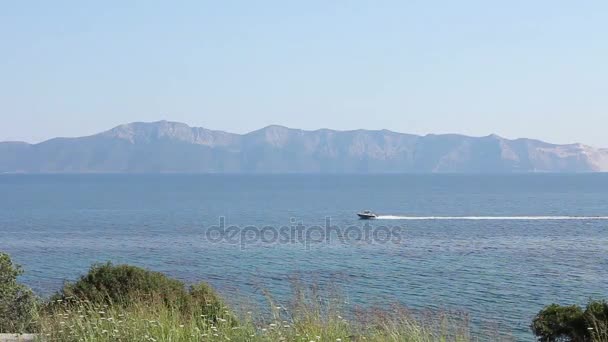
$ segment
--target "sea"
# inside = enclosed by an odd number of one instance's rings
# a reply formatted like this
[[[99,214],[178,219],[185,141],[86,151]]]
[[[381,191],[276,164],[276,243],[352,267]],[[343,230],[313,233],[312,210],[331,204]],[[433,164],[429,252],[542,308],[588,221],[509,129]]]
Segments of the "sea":
[[[189,283],[207,281],[234,306],[245,300],[263,303],[268,293],[279,302],[289,300],[294,282],[338,288],[347,304],[359,307],[386,307],[396,304],[415,310],[441,310],[466,313],[474,327],[491,327],[520,341],[531,340],[530,321],[539,310],[551,303],[585,305],[589,299],[608,299],[608,174],[434,175],[413,174],[397,175],[219,175],[149,174],[127,175],[85,174],[63,175],[12,175],[0,175],[0,251],[8,253],[26,271],[20,279],[44,298],[85,273],[93,263],[103,262],[126,263],[160,271]],[[371,209],[379,218],[361,221],[355,213]]]

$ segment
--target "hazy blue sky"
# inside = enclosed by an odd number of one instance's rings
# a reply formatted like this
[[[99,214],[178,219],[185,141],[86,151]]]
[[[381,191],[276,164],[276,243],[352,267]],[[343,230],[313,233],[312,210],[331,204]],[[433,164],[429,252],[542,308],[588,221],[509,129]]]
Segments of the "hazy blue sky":
[[[76,136],[94,133],[127,122],[166,119],[214,129],[245,132],[273,123],[310,130],[325,127],[338,129],[381,128],[418,134],[454,132],[480,136],[495,133],[511,138],[526,136],[562,143],[578,141],[608,148],[608,0],[589,1],[527,0],[431,1],[335,1],[327,0],[283,1],[44,1],[3,1],[0,5],[0,140],[23,140],[35,142],[54,136]]]

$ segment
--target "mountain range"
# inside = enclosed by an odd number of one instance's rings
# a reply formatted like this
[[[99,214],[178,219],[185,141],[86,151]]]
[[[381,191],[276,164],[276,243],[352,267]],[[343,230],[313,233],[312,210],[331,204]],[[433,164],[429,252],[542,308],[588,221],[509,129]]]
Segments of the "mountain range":
[[[579,144],[558,145],[530,139],[509,140],[495,135],[472,137],[454,134],[428,135],[423,136],[399,133],[387,130],[363,130],[341,131],[326,129],[309,131],[273,125],[245,134],[238,134],[193,127],[178,122],[161,121],[149,123],[139,122],[125,124],[95,135],[75,138],[56,138],[35,144],[20,142],[0,142],[0,173],[513,173],[536,172],[608,172],[608,149],[601,149]]]

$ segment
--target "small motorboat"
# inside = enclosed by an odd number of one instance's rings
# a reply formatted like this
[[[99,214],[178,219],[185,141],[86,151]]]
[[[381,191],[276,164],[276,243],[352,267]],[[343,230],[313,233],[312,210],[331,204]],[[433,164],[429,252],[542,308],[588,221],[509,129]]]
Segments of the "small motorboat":
[[[372,219],[377,218],[377,215],[372,212],[368,210],[367,210],[357,213],[360,219]]]

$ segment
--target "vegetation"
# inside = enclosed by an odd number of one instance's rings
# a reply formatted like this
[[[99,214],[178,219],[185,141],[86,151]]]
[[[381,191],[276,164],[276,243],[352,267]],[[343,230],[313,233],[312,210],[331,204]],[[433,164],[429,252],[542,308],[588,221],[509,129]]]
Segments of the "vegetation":
[[[92,265],[89,272],[74,283],[67,283],[60,292],[52,297],[46,308],[52,311],[57,306],[77,306],[87,302],[92,306],[109,306],[126,309],[134,305],[145,305],[147,301],[156,305],[161,304],[170,309],[188,315],[195,313],[214,318],[220,315],[226,316],[224,312],[228,310],[220,298],[211,287],[203,283],[191,286],[188,290],[183,282],[168,277],[161,273],[149,271],[135,266],[123,265],[116,266],[111,263]]]
[[[31,290],[17,282],[17,277],[21,275],[23,271],[20,266],[14,264],[8,255],[0,252],[0,333],[9,332],[17,332],[36,331],[37,309],[37,299]]]
[[[242,313],[238,319],[222,302],[209,286],[200,284],[185,290],[184,284],[158,273],[127,265],[115,266],[109,263],[93,266],[88,273],[74,283],[68,284],[48,302],[40,318],[40,334],[45,340],[56,341],[199,341],[218,340],[251,341],[347,341],[355,340],[376,341],[446,341],[465,342],[471,340],[466,319],[452,315],[442,314],[426,319],[416,317],[405,310],[396,307],[389,310],[377,310],[361,311],[347,319],[343,309],[344,302],[335,292],[323,297],[317,287],[308,288],[299,284],[294,284],[294,298],[288,305],[280,305],[268,295],[270,310]]]
[[[601,342],[608,342],[608,303],[605,301],[590,301],[585,310],[576,305],[570,306],[562,306],[555,304],[549,305],[539,312],[534,319],[532,325],[532,329],[535,335],[543,342],[563,341],[582,342],[588,341]]]
[[[306,297],[300,297],[288,307],[271,303],[271,308],[267,314],[247,312],[243,314],[238,322],[231,322],[232,314],[227,311],[221,312],[215,317],[206,316],[202,311],[184,312],[175,307],[165,305],[162,299],[134,301],[126,308],[107,304],[101,305],[84,301],[67,305],[63,302],[54,307],[53,311],[42,316],[41,323],[42,337],[54,341],[226,341],[365,341],[409,341],[416,342],[447,341],[464,342],[471,341],[466,320],[453,319],[446,315],[439,316],[435,319],[425,320],[418,319],[404,310],[395,309],[387,310],[371,310],[364,313],[360,313],[361,317],[348,319],[344,317],[335,301],[320,300],[306,292]]]

